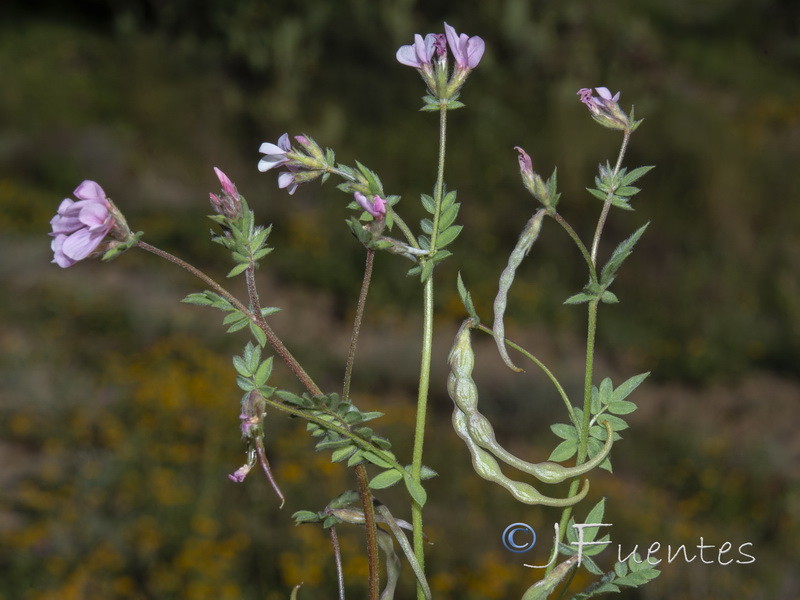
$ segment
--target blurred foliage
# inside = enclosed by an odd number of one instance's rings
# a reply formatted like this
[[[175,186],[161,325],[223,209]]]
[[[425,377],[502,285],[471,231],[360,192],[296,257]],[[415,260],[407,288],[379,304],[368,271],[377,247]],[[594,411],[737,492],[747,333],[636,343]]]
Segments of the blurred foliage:
[[[262,480],[235,486],[224,476],[244,461],[238,438],[238,400],[225,354],[236,347],[216,335],[217,319],[174,304],[194,283],[134,252],[111,265],[81,265],[57,274],[47,255],[47,224],[57,204],[84,178],[96,179],[149,240],[221,276],[229,267],[204,236],[207,193],[219,187],[210,167],[225,169],[264,220],[275,223],[273,254],[263,268],[277,290],[298,284],[330,302],[318,321],[286,327],[293,349],[327,351],[309,367],[325,385],[338,385],[340,361],[328,344],[305,343],[297,332],[347,322],[357,293],[364,252],[344,230],[346,196],[312,183],[288,198],[270,175],[257,174],[258,145],[287,131],[309,133],[349,165],[358,159],[380,174],[389,193],[405,194],[399,208],[410,223],[423,215],[413,194],[429,192],[434,178],[435,119],[417,112],[424,89],[416,73],[394,62],[395,49],[418,33],[441,29],[441,20],[487,41],[487,54],[464,88],[465,108],[450,115],[448,181],[458,190],[466,229],[441,272],[439,310],[446,320],[463,315],[455,293],[455,271],[461,270],[483,317],[488,318],[498,275],[533,205],[519,183],[514,145],[524,146],[542,174],[558,165],[564,214],[584,237],[591,235],[599,206],[585,191],[598,164],[615,154],[618,137],[595,126],[574,94],[579,87],[607,85],[646,122],[634,137],[627,165],[658,165],[643,181],[636,214],[614,214],[607,229],[606,252],[648,219],[654,222],[614,286],[623,304],[602,310],[599,337],[602,357],[623,372],[654,371],[654,378],[707,384],[764,369],[794,377],[800,353],[800,205],[794,200],[800,185],[800,16],[793,0],[624,0],[619,2],[346,0],[297,2],[252,0],[89,1],[79,5],[48,0],[0,6],[0,227],[6,292],[0,299],[0,447],[5,467],[0,473],[0,598],[286,598],[291,585],[306,581],[299,598],[329,597],[334,577],[327,540],[319,529],[291,526]],[[676,564],[632,598],[793,598],[800,584],[789,573],[800,493],[792,482],[792,454],[758,456],[774,426],[764,422],[745,445],[716,422],[715,405],[697,399],[690,410],[711,415],[711,426],[686,432],[670,425],[670,415],[634,425],[630,447],[621,446],[616,477],[593,482],[593,494],[608,495],[615,536],[628,545],[656,540],[697,544],[699,535],[757,544],[757,563],[747,568]],[[518,507],[473,476],[468,458],[444,419],[434,411],[428,464],[447,476],[430,482],[431,586],[441,597],[516,598],[529,583],[523,562],[545,564],[546,556],[509,557],[498,538],[509,522],[551,523],[552,514]],[[367,315],[389,331],[365,350],[360,374],[368,408],[388,411],[381,433],[404,439],[412,425],[406,397],[387,397],[386,388],[413,392],[414,353],[386,347],[414,327],[419,295],[402,259],[380,255]],[[583,312],[560,304],[586,282],[574,269],[581,261],[559,231],[546,227],[511,291],[508,327],[511,338],[525,325],[567,341],[584,331]],[[309,457],[310,441],[292,422],[276,418],[270,458],[289,501],[283,512],[318,508],[352,482],[322,454]],[[536,444],[551,406],[530,407],[528,383],[489,389],[514,443]],[[342,534],[348,582],[356,583],[364,572],[360,531]],[[769,386],[758,397],[774,400]]]
[[[617,284],[624,306],[607,310],[600,343],[662,377],[702,381],[756,367],[791,372],[800,353],[799,249],[794,234],[800,209],[790,198],[800,186],[796,165],[800,143],[800,86],[794,74],[800,60],[798,13],[791,2],[719,0],[702,5],[658,0],[620,2],[610,6],[574,0],[560,3],[513,0],[502,2],[264,2],[260,1],[148,2],[91,2],[95,10],[65,14],[57,2],[44,11],[7,6],[0,49],[0,67],[14,83],[0,93],[0,118],[4,122],[0,172],[27,195],[63,194],[86,176],[101,181],[150,236],[164,235],[196,255],[204,251],[190,231],[202,220],[196,208],[189,214],[182,211],[214,185],[209,166],[223,165],[253,204],[268,190],[267,218],[277,222],[275,239],[286,244],[269,265],[288,279],[332,291],[348,306],[359,277],[360,251],[339,228],[344,200],[330,186],[320,192],[314,183],[291,199],[275,190],[274,178],[253,172],[257,145],[286,131],[307,131],[351,164],[357,158],[382,174],[388,192],[404,194],[431,190],[436,126],[428,115],[414,113],[424,90],[414,72],[395,63],[393,49],[410,40],[413,32],[435,29],[445,17],[462,30],[485,37],[489,51],[464,92],[467,108],[452,115],[448,177],[459,189],[466,229],[454,250],[461,258],[445,276],[460,268],[478,298],[491,299],[494,277],[532,207],[519,185],[513,145],[524,145],[544,174],[557,164],[564,196],[561,209],[587,238],[599,206],[585,191],[596,165],[613,155],[618,137],[593,125],[574,95],[578,87],[603,84],[622,91],[622,105],[633,102],[646,122],[633,142],[627,164],[656,164],[658,168],[644,180],[636,214],[613,218],[607,236],[609,249],[644,220],[655,221],[640,247],[641,259],[628,266]],[[529,290],[520,289],[510,308],[517,321],[582,331],[581,315],[559,303],[586,282],[571,276],[577,256],[557,251],[533,254],[528,266]],[[398,311],[415,300],[414,286],[404,284],[402,264],[376,280],[375,298]],[[407,195],[400,207],[409,221],[420,215],[415,198]],[[31,220],[17,203],[27,196],[13,194],[11,214]],[[301,259],[298,250],[311,250],[314,260]]]

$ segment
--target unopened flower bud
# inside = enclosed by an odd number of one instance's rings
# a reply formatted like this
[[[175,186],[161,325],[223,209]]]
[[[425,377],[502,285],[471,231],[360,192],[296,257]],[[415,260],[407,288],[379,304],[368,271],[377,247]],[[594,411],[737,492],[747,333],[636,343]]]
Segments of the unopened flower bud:
[[[355,192],[354,196],[356,203],[373,217],[377,219],[384,219],[386,212],[386,201],[377,194],[370,200],[360,192]]]
[[[520,167],[520,171],[525,188],[548,210],[552,209],[552,203],[548,188],[540,175],[533,171],[532,162],[531,158],[520,146],[514,147],[519,153],[518,159]]]
[[[317,166],[324,167],[326,164],[326,160],[325,155],[320,146],[310,137],[303,135],[297,135],[295,139],[315,162],[313,166]]]
[[[215,212],[230,219],[237,219],[241,216],[242,210],[242,206],[241,199],[235,186],[227,176],[226,174],[216,167],[213,168],[221,184],[223,193],[219,196],[210,193],[210,201]]]

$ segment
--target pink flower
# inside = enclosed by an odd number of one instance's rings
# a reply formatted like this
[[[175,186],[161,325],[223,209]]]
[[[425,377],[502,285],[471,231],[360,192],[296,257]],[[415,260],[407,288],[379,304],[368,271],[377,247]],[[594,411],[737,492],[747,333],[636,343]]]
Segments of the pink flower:
[[[431,60],[434,50],[434,45],[437,36],[434,34],[427,34],[424,39],[420,34],[415,34],[415,41],[413,45],[406,45],[399,48],[396,54],[397,60],[402,64],[420,69],[431,66]]]
[[[456,68],[461,71],[474,69],[479,63],[484,53],[485,47],[485,43],[480,37],[476,36],[471,37],[465,34],[459,35],[452,26],[445,23],[445,29],[447,40],[456,62]]]
[[[54,253],[54,262],[63,268],[69,267],[93,253],[111,230],[115,223],[111,206],[102,188],[95,182],[86,180],[75,189],[74,195],[79,201],[64,199],[58,209],[57,214],[51,220],[52,232],[49,234],[55,238],[50,245]]]
[[[386,211],[386,201],[376,194],[371,201],[360,192],[355,192],[354,195],[356,203],[362,208],[376,219],[381,219],[385,217]]]
[[[577,92],[581,102],[587,106],[593,119],[602,125],[608,128],[622,130],[628,130],[631,126],[630,118],[619,106],[617,102],[620,96],[620,92],[612,96],[608,88],[603,87],[599,87],[594,89],[598,95],[597,97],[593,96],[591,88],[583,88]]]
[[[239,483],[243,482],[249,473],[252,468],[252,465],[245,464],[234,472],[233,474],[228,474],[229,479],[234,482]]]
[[[288,162],[287,154],[291,151],[291,144],[289,140],[288,133],[284,133],[279,139],[277,145],[266,142],[261,144],[259,151],[266,155],[258,162],[258,168],[260,172],[265,172],[275,167],[280,166]]]
[[[289,194],[293,195],[299,185],[299,183],[295,178],[292,172],[286,171],[279,174],[278,179],[278,184],[280,189],[286,188]]]

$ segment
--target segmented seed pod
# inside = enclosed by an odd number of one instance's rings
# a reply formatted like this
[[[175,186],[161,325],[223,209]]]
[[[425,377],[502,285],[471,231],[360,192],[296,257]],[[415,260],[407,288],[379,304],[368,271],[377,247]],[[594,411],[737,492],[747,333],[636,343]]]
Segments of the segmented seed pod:
[[[543,495],[530,484],[513,480],[504,475],[494,455],[547,483],[557,483],[568,477],[580,474],[596,465],[569,468],[549,462],[533,464],[514,457],[497,443],[491,423],[477,410],[478,392],[472,377],[474,354],[472,349],[470,327],[475,323],[470,319],[466,319],[457,333],[449,358],[451,371],[448,378],[448,391],[455,405],[453,416],[453,425],[456,432],[466,444],[470,452],[475,471],[483,478],[496,483],[507,489],[518,500],[527,504],[539,504],[551,506],[569,506],[578,502],[588,493],[588,481],[577,495],[565,498],[554,498]]]
[[[501,358],[508,367],[517,373],[524,370],[514,365],[508,354],[504,339],[504,315],[507,303],[508,292],[515,277],[516,271],[523,259],[529,252],[537,238],[541,229],[543,219],[546,213],[546,209],[540,209],[526,224],[515,247],[510,256],[506,267],[500,276],[498,293],[494,302],[494,314],[493,333]]]
[[[585,498],[589,490],[589,481],[585,480],[583,488],[576,495],[563,498],[556,498],[545,496],[530,484],[510,479],[504,475],[499,465],[492,455],[478,446],[470,436],[467,426],[467,417],[463,412],[456,408],[453,414],[453,425],[456,432],[466,444],[470,452],[474,469],[479,476],[489,481],[496,483],[509,491],[516,500],[529,505],[540,505],[558,507],[572,506]]]
[[[492,453],[496,458],[517,469],[533,476],[545,483],[554,484],[561,483],[567,479],[587,473],[602,463],[608,455],[613,444],[613,431],[608,422],[603,421],[608,437],[601,451],[590,460],[574,467],[566,467],[560,464],[548,461],[537,463],[530,463],[512,454],[497,442],[493,429],[487,418],[476,410],[472,413],[467,413],[468,420],[467,425],[469,433],[476,444]]]

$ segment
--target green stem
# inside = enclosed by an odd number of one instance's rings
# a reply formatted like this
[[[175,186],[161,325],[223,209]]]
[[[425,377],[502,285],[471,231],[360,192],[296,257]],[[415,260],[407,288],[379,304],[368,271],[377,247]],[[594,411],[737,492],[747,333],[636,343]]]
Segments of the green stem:
[[[597,320],[598,298],[589,302],[588,313],[587,341],[586,352],[586,366],[584,386],[584,395],[583,418],[579,433],[579,443],[576,466],[581,464],[585,461],[587,454],[588,435],[591,412],[591,393],[593,370],[595,338]],[[572,511],[572,507],[566,507],[563,511],[559,526],[558,544],[561,542],[568,526]],[[580,478],[578,477],[571,481],[568,495],[572,496],[577,492],[580,485]],[[545,572],[545,576],[549,575],[554,565],[550,565]]]
[[[548,213],[554,220],[560,224],[577,246],[588,266],[590,273],[590,277],[593,282],[597,282],[597,277],[595,263],[586,247],[580,238],[574,230],[564,218],[559,213],[555,212],[556,213]]]
[[[612,188],[608,192],[596,229],[592,245],[591,256],[592,265],[596,265],[597,255],[600,238],[604,227],[605,222],[611,206],[613,195],[615,190]],[[612,181],[618,175],[627,146],[631,135],[631,131],[626,129],[624,133],[623,141],[614,170],[612,176]]]
[[[422,350],[413,452],[411,477],[416,481],[420,483],[428,394],[430,382],[430,368],[432,356],[433,306],[433,282],[431,276],[424,285],[424,316]],[[414,551],[423,573],[425,568],[422,508],[415,500],[412,504],[412,518]],[[425,596],[422,588],[418,583],[417,590],[418,600],[423,600]]]
[[[596,298],[588,303],[588,323],[587,330],[586,363],[584,391],[583,420],[581,426],[580,437],[580,441],[577,458],[577,464],[581,464],[586,458],[587,453],[588,435],[591,417],[591,395],[593,375],[593,368],[596,330],[599,299]]]
[[[574,421],[574,413],[572,405],[565,391],[553,373],[537,358],[525,349],[506,338],[504,340],[505,344],[521,353],[539,367],[551,381],[556,388],[564,402],[571,419]],[[493,331],[481,323],[475,328],[488,334],[493,336]]]
[[[391,211],[393,222],[398,226],[405,237],[410,246],[414,248],[419,249],[420,247],[417,241],[414,237],[413,234],[408,226],[400,216],[390,206],[389,210]]]
[[[423,301],[424,309],[423,332],[420,373],[411,476],[418,484],[421,480],[421,472],[428,396],[432,355],[433,321],[433,274],[425,282]],[[444,184],[444,169],[446,149],[446,123],[447,105],[444,101],[440,104],[439,143],[439,152],[436,184],[434,189],[435,207],[430,249],[430,258],[436,253],[436,240],[443,196]],[[422,506],[414,501],[412,507],[413,544],[415,554],[423,576],[424,576],[425,565]],[[425,594],[423,587],[418,582],[417,589],[417,600],[424,600]]]

